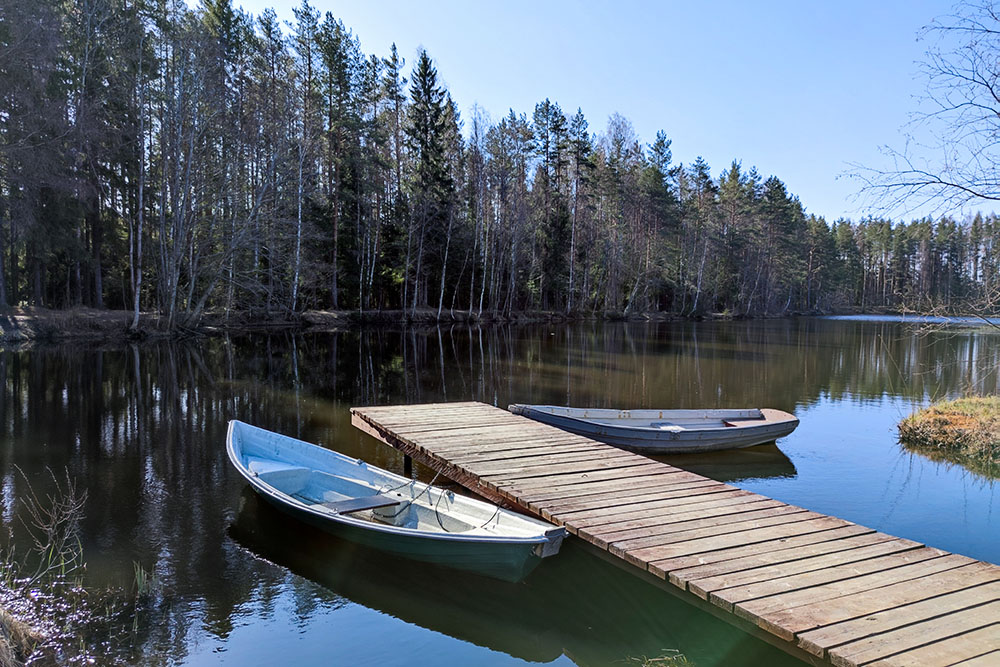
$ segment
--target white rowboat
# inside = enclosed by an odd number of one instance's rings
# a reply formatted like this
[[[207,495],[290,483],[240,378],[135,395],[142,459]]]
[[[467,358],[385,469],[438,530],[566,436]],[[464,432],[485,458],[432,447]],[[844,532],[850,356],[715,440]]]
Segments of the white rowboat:
[[[509,411],[565,430],[622,448],[649,454],[664,454],[708,451],[747,447],[772,441],[790,434],[800,422],[794,415],[775,409],[656,410],[625,410],[561,407],[557,406],[512,404]]]
[[[281,510],[333,534],[358,543],[415,560],[434,563],[510,581],[521,581],[543,558],[556,554],[566,533],[565,529],[480,501],[403,477],[330,450],[237,421],[230,421],[226,447],[231,462],[262,498]]]

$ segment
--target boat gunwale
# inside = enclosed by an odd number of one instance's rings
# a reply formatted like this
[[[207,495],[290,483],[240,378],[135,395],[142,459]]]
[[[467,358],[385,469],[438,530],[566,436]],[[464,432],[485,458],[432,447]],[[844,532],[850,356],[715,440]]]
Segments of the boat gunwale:
[[[424,530],[384,524],[326,510],[317,509],[283,492],[261,479],[244,465],[234,443],[234,434],[236,423],[252,428],[260,428],[237,420],[230,420],[227,431],[227,454],[239,473],[258,491],[298,511],[302,511],[318,518],[359,528],[407,538],[432,539],[446,541],[519,545],[544,544],[568,535],[564,528],[553,525],[536,536],[473,535]],[[359,459],[351,459],[333,450],[275,433],[279,437],[316,447],[345,459],[345,463],[362,464],[387,476],[419,487],[442,490],[417,480],[411,480],[375,466],[371,466]],[[517,513],[498,508],[519,520],[530,519]],[[478,499],[463,497],[467,500],[488,504]],[[530,522],[543,523],[533,518]]]
[[[540,408],[552,408],[562,410],[603,410],[614,411],[614,409],[594,408],[568,408],[560,406],[524,404],[510,404],[508,411],[528,418],[532,418],[526,413],[531,411],[558,419],[564,419],[577,423],[609,429],[648,434],[668,434],[676,431],[667,431],[649,426],[634,426],[610,423],[599,421],[595,418],[588,418],[557,414]],[[770,426],[786,425],[793,422],[798,423],[799,419],[792,414],[784,411],[771,408],[756,408],[762,415],[760,423],[752,424],[743,424],[732,426],[715,426],[704,428],[689,428],[679,425],[683,432],[726,432],[736,429],[745,430],[751,428],[762,428]],[[780,419],[770,419],[764,414],[764,410],[780,413],[787,416]],[[671,410],[619,410],[617,412],[634,412],[667,413]],[[732,412],[745,412],[745,409],[733,409]],[[520,411],[513,411],[516,406]],[[689,412],[700,412],[695,409]],[[720,409],[720,412],[728,410]]]

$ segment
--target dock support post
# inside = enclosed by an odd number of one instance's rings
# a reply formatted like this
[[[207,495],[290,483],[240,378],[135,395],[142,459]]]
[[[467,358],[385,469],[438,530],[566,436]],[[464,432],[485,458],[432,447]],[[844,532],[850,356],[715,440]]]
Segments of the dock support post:
[[[404,470],[403,475],[408,478],[412,478],[412,458],[408,455],[404,455]]]

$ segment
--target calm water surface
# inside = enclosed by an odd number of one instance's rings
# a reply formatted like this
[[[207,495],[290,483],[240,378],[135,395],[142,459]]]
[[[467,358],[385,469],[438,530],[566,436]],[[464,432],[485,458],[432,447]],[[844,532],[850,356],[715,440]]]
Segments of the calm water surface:
[[[545,561],[523,584],[505,584],[380,556],[306,528],[259,503],[227,462],[223,443],[228,419],[237,418],[325,445],[400,472],[402,456],[350,427],[349,406],[476,399],[505,407],[510,402],[637,408],[772,407],[793,411],[802,420],[798,431],[774,444],[729,453],[669,457],[670,463],[794,504],[973,557],[1000,563],[1000,501],[995,481],[903,451],[896,442],[895,423],[919,404],[968,390],[998,391],[1000,335],[966,329],[925,331],[900,323],[803,319],[790,321],[576,325],[473,329],[467,327],[269,335],[107,349],[60,347],[0,353],[0,468],[3,472],[0,518],[9,525],[25,483],[16,466],[40,489],[48,483],[47,469],[67,470],[89,494],[83,528],[87,586],[129,588],[136,562],[156,576],[155,592],[129,622],[129,659],[145,664],[215,665],[330,664],[609,664],[680,651],[697,665],[795,664],[786,655],[603,561],[569,539],[559,557]]]

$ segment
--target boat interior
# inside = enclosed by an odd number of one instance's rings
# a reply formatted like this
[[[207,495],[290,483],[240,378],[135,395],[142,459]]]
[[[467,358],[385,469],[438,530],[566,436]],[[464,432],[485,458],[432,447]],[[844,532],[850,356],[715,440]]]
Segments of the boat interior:
[[[517,522],[505,520],[507,515],[492,506],[473,503],[451,491],[429,486],[412,480],[399,482],[395,478],[375,479],[374,483],[290,463],[268,459],[247,458],[247,467],[257,477],[271,487],[316,510],[413,530],[480,535],[493,535],[502,524],[504,535],[519,532]],[[537,534],[537,530],[524,530],[523,535]]]
[[[647,418],[631,418],[605,419],[598,418],[586,420],[593,423],[611,426],[624,426],[650,428],[670,432],[677,432],[691,430],[718,429],[763,424],[763,418],[702,419],[674,419],[667,421],[651,421]]]

